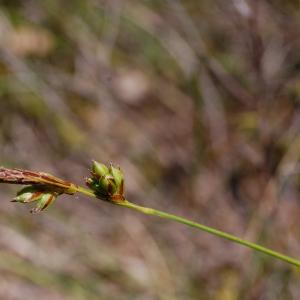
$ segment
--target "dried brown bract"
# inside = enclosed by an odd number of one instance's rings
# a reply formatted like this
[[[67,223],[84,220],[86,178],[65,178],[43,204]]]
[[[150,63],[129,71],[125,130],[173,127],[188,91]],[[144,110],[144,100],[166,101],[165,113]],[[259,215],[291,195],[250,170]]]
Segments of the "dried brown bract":
[[[76,185],[70,182],[61,179],[47,173],[42,172],[38,172],[20,169],[11,169],[0,167],[0,183],[22,184],[23,185],[35,185],[37,184],[42,185],[46,185],[55,188],[55,187],[60,191],[64,193],[70,194],[74,194],[76,191]]]

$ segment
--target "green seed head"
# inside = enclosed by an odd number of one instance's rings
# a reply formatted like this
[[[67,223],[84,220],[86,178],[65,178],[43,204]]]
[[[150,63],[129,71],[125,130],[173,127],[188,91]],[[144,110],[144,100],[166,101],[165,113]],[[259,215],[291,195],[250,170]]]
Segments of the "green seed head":
[[[115,201],[122,199],[124,199],[123,194],[124,176],[120,168],[117,168],[112,165],[108,167],[103,164],[99,163],[100,162],[93,161],[92,168],[92,177],[86,179],[87,186],[95,192],[99,198],[102,198],[106,200]]]

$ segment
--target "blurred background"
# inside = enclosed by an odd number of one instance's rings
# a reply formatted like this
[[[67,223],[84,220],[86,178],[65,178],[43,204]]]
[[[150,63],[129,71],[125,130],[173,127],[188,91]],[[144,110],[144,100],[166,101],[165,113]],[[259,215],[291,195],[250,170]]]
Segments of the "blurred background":
[[[7,0],[0,3],[0,165],[48,172],[77,183],[83,183],[92,159],[120,165],[126,175],[126,195],[133,202],[178,214],[251,240],[300,259],[299,176],[300,166],[300,3],[296,0],[231,0],[227,1],[165,0],[132,1],[112,0],[37,1]],[[143,215],[82,196],[62,197],[44,213],[31,215],[27,206],[9,203],[18,187],[2,184],[0,191],[0,298],[5,300],[32,299],[114,299],[118,300],[219,299],[300,299],[299,270],[288,265],[185,226]]]

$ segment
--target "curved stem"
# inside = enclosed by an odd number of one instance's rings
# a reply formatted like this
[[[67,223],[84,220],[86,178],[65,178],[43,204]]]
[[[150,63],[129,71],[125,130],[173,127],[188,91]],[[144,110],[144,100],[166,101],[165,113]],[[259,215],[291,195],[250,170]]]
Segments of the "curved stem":
[[[255,250],[273,257],[286,262],[295,266],[300,267],[300,261],[291,257],[285,255],[267,248],[259,245],[255,243],[244,240],[235,236],[208,226],[195,222],[189,220],[182,217],[154,209],[137,205],[132,203],[127,200],[117,202],[110,202],[110,203],[121,206],[138,211],[144,214],[156,216],[166,219],[176,221],[174,222],[182,223],[191,227],[193,227],[222,238],[244,246]],[[98,198],[91,190],[78,186],[76,191],[88,196]]]

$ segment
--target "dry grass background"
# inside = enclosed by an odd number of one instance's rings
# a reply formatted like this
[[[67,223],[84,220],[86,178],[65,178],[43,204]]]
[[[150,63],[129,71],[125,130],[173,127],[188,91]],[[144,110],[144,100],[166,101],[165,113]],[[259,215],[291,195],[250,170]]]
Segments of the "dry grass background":
[[[48,172],[81,183],[87,174],[91,159],[119,164],[126,174],[126,194],[132,201],[182,215],[260,243],[295,257],[300,257],[299,180],[300,138],[300,55],[300,5],[298,0],[279,1],[238,0],[222,1],[169,0],[159,1],[85,0],[63,1],[56,0],[34,1],[8,0],[0,3],[0,165],[20,167]],[[64,197],[45,213],[32,216],[25,207],[8,203],[15,191],[15,187],[2,185],[0,213],[0,298],[8,300],[25,299],[162,299],[247,299],[300,299],[299,270],[186,227],[142,215],[82,197]]]

